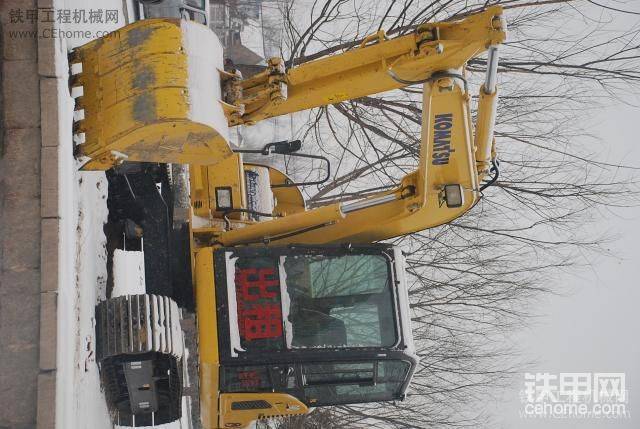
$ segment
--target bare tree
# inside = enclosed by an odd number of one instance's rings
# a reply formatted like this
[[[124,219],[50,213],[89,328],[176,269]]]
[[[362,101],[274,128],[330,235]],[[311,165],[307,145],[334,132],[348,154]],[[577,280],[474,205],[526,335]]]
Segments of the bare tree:
[[[342,422],[339,415],[332,409],[327,407],[323,408],[317,408],[308,413],[309,414],[284,417],[265,422],[265,429],[331,429],[341,427]]]
[[[583,128],[587,118],[623,91],[636,93],[640,87],[640,26],[613,30],[608,21],[619,12],[588,2],[565,0],[435,1],[391,0],[373,2],[336,0],[295,0],[281,4],[285,37],[281,49],[290,66],[357,47],[365,36],[384,28],[389,36],[406,34],[425,21],[458,19],[496,3],[505,6],[511,36],[504,47],[500,67],[501,85],[496,134],[501,166],[501,179],[469,214],[447,225],[394,240],[407,251],[414,332],[422,360],[407,401],[393,405],[337,406],[321,418],[339,418],[340,427],[482,427],[490,417],[468,408],[520,368],[513,358],[517,353],[504,339],[505,332],[526,322],[530,303],[545,293],[562,291],[558,276],[589,263],[590,257],[601,253],[609,237],[596,235],[589,227],[610,209],[637,204],[636,165],[612,162],[589,149],[597,139]],[[359,198],[395,185],[402,176],[416,167],[420,141],[421,89],[413,87],[341,103],[296,115],[297,136],[335,161],[330,182],[306,191],[310,207]],[[468,67],[470,85],[477,87],[486,64],[484,59],[474,59]],[[287,163],[288,173],[313,178],[318,173],[307,165]],[[320,416],[313,414],[278,427],[324,427],[310,425]]]

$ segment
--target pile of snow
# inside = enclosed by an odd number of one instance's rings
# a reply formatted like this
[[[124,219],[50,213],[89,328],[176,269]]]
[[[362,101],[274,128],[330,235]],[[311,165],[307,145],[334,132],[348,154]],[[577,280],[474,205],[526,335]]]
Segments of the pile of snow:
[[[113,283],[114,285],[111,297],[142,294],[146,294],[145,279],[144,251],[130,251],[115,249],[113,256]]]
[[[207,125],[215,129],[228,143],[229,139],[228,122],[221,105],[216,100],[222,100],[219,70],[224,70],[223,59],[223,49],[217,37],[208,27],[189,21],[182,21],[181,26],[184,46],[187,56],[188,82],[188,93],[190,105],[189,119]]]

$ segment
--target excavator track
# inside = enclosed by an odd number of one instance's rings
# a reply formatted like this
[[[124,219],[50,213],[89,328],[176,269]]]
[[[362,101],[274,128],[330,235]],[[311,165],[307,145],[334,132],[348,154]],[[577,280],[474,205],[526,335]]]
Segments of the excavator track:
[[[144,426],[168,423],[181,418],[182,387],[184,344],[180,321],[180,314],[177,304],[167,296],[147,295],[127,295],[109,299],[100,303],[96,307],[97,358],[100,365],[102,380],[109,406],[113,414],[114,423],[124,426]]]

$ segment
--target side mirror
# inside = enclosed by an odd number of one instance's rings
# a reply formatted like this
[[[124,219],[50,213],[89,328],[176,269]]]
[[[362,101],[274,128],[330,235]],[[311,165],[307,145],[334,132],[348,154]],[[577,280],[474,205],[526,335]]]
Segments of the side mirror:
[[[288,154],[296,152],[301,149],[302,143],[300,140],[294,140],[292,141],[282,141],[266,144],[262,150],[263,154],[273,153],[280,154]]]

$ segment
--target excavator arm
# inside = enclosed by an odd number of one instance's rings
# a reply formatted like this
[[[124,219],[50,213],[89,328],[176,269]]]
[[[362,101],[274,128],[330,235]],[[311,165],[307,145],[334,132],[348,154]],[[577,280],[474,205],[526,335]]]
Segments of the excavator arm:
[[[346,52],[307,62],[285,71],[284,62],[281,58],[272,58],[263,72],[244,80],[239,76],[227,76],[223,86],[229,87],[229,116],[229,125],[251,124],[267,118],[340,102],[404,87],[430,78],[434,73],[450,70],[460,70],[468,61],[486,50],[503,42],[506,36],[501,7],[491,7],[483,12],[458,21],[429,23],[418,26],[415,32],[389,40],[382,30],[365,38],[359,46]]]

